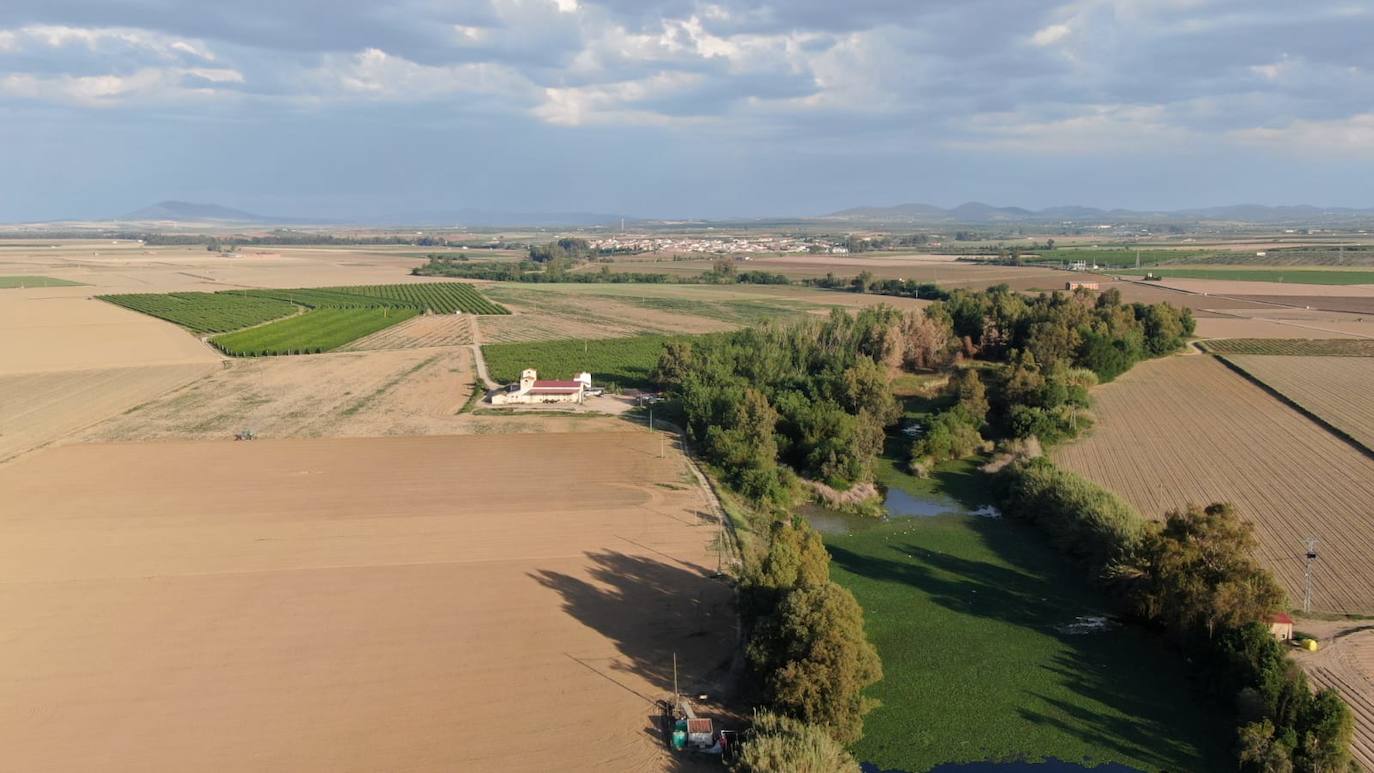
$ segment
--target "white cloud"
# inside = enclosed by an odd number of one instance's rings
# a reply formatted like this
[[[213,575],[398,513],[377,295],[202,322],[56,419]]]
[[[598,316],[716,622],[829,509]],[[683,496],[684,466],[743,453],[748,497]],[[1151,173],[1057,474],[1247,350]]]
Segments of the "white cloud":
[[[492,63],[481,62],[452,65],[424,65],[372,48],[348,57],[327,57],[321,66],[308,73],[305,79],[318,97],[359,97],[399,101],[431,100],[466,93],[500,94],[516,99],[535,90],[528,80],[510,68]]]
[[[1072,30],[1070,26],[1066,24],[1052,24],[1036,31],[1031,37],[1031,41],[1034,45],[1043,47],[1052,45],[1062,40],[1070,34]]]
[[[59,25],[28,25],[14,29],[0,30],[0,50],[18,51],[36,48],[59,49],[71,46],[78,46],[95,53],[112,53],[123,50],[140,51],[167,60],[181,59],[187,56],[211,62],[216,57],[203,42],[176,37],[142,29],[114,27],[79,27]]]
[[[135,102],[160,102],[217,96],[223,93],[211,84],[243,83],[243,75],[235,70],[220,68],[144,68],[124,75],[73,76],[69,75],[45,76],[23,73],[11,74],[0,79],[0,94],[32,100],[73,104],[89,107],[109,108]]]
[[[1239,142],[1266,147],[1275,150],[1322,155],[1355,156],[1366,158],[1374,157],[1374,113],[1364,113],[1333,120],[1296,120],[1283,127],[1253,127],[1230,132],[1229,136]]]
[[[958,136],[945,144],[951,148],[1074,155],[1129,152],[1174,147],[1198,139],[1193,132],[1172,122],[1166,109],[1160,106],[1094,105],[1085,107],[1073,106],[1073,114],[1057,118],[1040,118],[1019,113],[985,113],[956,124]]]
[[[546,88],[543,93],[544,102],[534,108],[532,113],[544,122],[557,125],[574,126],[595,123],[665,124],[670,122],[669,117],[638,106],[638,102],[654,97],[662,97],[698,84],[702,76],[682,73],[659,73],[648,78],[618,83],[571,87]]]

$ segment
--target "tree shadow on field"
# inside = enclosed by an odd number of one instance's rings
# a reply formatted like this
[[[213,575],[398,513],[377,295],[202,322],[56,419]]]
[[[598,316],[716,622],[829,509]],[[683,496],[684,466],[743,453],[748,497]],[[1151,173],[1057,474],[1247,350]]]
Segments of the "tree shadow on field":
[[[543,586],[560,593],[564,611],[613,642],[621,657],[611,661],[586,662],[569,652],[569,657],[650,703],[663,699],[673,690],[673,657],[677,655],[679,687],[684,695],[710,694],[713,699],[727,697],[737,634],[733,591],[726,580],[713,578],[707,568],[672,560],[610,551],[588,552],[588,579],[542,569],[529,575]],[[628,674],[646,680],[656,693],[646,695],[621,676]]]

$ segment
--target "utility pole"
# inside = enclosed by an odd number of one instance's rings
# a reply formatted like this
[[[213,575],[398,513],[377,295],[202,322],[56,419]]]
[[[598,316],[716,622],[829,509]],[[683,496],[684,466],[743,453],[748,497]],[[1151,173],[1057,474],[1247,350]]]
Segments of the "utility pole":
[[[1318,556],[1316,549],[1319,540],[1315,537],[1309,537],[1304,540],[1306,547],[1306,555],[1304,573],[1304,602],[1303,609],[1304,613],[1310,613],[1313,591],[1313,569]]]

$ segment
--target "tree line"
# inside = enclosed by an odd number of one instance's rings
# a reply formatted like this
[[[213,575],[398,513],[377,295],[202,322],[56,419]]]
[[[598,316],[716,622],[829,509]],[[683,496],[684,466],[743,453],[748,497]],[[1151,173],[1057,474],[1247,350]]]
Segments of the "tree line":
[[[1243,771],[1348,771],[1352,727],[1349,709],[1332,690],[1313,694],[1304,677],[1271,636],[1265,621],[1286,605],[1285,595],[1271,574],[1256,560],[1253,527],[1225,503],[1170,512],[1162,523],[1149,522],[1114,495],[1041,458],[1022,458],[997,473],[1004,513],[1039,526],[1056,546],[1105,588],[1126,615],[1164,632],[1195,659],[1197,680],[1220,705],[1236,712],[1238,764]],[[1116,378],[1141,360],[1178,351],[1195,327],[1190,311],[1165,304],[1125,304],[1117,291],[1058,293],[1027,297],[1000,286],[979,292],[955,290],[946,299],[904,319],[902,362],[908,369],[952,370],[946,391],[948,407],[934,416],[911,446],[912,471],[922,474],[935,464],[989,450],[994,444],[1029,457],[1042,447],[1069,440],[1091,425],[1090,390],[1095,384]]]

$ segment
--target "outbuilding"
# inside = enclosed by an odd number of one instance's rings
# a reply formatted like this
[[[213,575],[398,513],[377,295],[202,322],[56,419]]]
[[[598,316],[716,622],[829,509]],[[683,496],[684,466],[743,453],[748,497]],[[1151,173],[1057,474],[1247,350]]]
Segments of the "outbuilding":
[[[1293,632],[1294,622],[1290,615],[1281,612],[1271,616],[1268,620],[1270,631],[1278,641],[1288,641],[1293,639]]]

